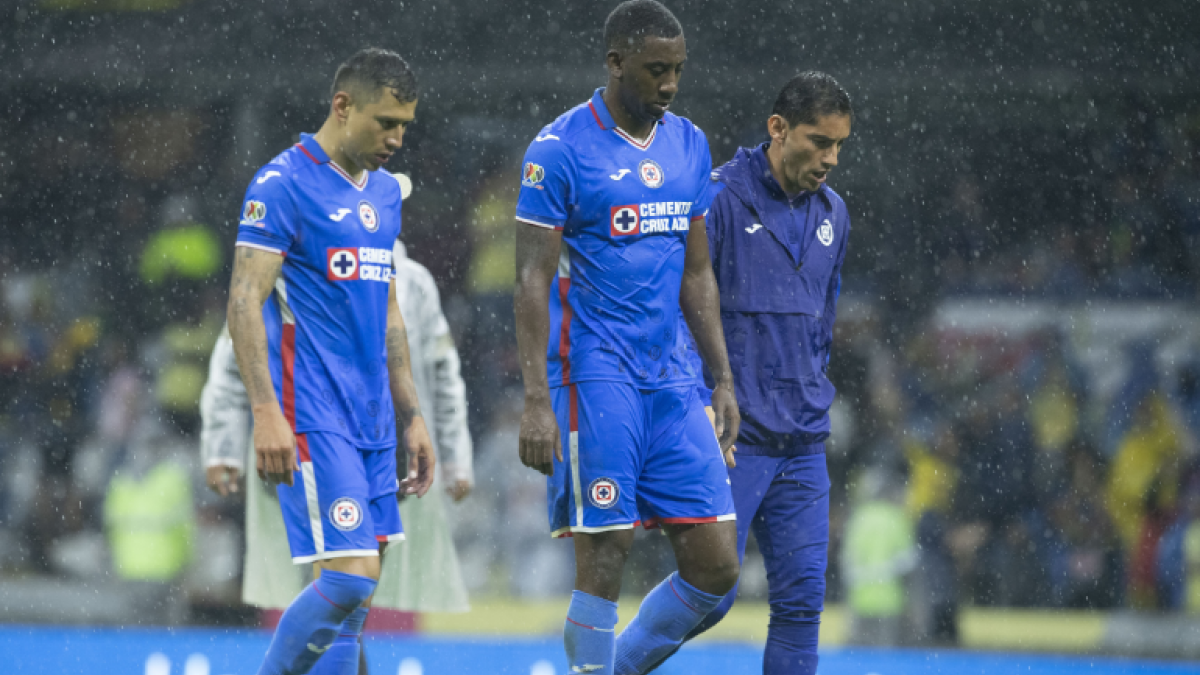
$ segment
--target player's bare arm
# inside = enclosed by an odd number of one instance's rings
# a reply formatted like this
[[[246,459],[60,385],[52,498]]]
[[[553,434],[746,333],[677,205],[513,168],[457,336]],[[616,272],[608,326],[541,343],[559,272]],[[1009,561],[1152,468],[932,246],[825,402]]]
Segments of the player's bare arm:
[[[728,359],[719,310],[719,292],[711,266],[705,219],[701,218],[691,222],[687,240],[684,271],[681,283],[680,304],[689,328],[695,338],[698,350],[715,381],[712,399],[712,408],[715,418],[714,425],[722,452],[728,451],[736,439],[740,425],[740,416],[734,392],[732,373]]]
[[[401,478],[400,492],[422,497],[427,493],[433,481],[436,459],[433,447],[419,404],[412,376],[407,333],[403,318],[397,303],[396,284],[394,278],[389,285],[386,343],[389,381],[393,402],[398,439],[408,451],[407,474]]]
[[[299,469],[296,458],[294,433],[280,408],[269,369],[267,339],[262,309],[280,273],[283,258],[279,254],[242,246],[237,249],[227,309],[229,328],[239,369],[246,389],[254,420],[253,436],[258,474],[262,479],[274,484],[293,485],[293,472]]]
[[[550,399],[545,352],[549,334],[549,307],[550,288],[558,263],[562,234],[558,231],[517,222],[516,264],[517,278],[514,296],[514,307],[517,337],[525,395],[519,438],[519,454],[523,464],[546,475],[553,475],[553,459],[563,460],[560,433]]]

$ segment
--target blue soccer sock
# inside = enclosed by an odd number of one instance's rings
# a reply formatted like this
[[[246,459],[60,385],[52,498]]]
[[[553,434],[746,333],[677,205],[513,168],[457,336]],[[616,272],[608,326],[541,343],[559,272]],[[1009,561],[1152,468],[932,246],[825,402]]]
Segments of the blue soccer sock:
[[[680,644],[688,633],[719,604],[723,597],[706,593],[692,586],[673,573],[648,594],[640,606],[638,614],[616,640],[615,674],[620,675],[640,675],[658,663]]]
[[[359,671],[360,643],[363,627],[369,611],[369,607],[361,606],[348,615],[341,627],[333,643],[310,671],[311,675],[357,675]]]
[[[595,672],[601,675],[610,675],[613,671],[614,647],[614,633],[618,616],[616,603],[576,590],[573,593],[564,628],[564,640],[570,673],[582,673]]]
[[[367,577],[328,570],[323,570],[319,578],[298,595],[282,616],[258,675],[302,675],[309,672],[320,656],[331,647],[343,623],[374,591],[377,582]]]
[[[820,612],[803,612],[794,618],[772,617],[769,625],[767,641],[764,654],[763,675],[815,675],[818,663],[817,649],[820,620]]]

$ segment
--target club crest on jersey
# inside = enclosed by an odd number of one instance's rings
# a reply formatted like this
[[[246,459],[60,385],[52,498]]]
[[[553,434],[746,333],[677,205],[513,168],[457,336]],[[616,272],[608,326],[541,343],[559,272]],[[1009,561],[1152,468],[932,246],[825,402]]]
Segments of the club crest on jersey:
[[[662,168],[656,162],[651,159],[643,159],[638,166],[638,174],[643,184],[650,188],[658,188],[663,185],[665,178]]]
[[[347,496],[334,501],[330,508],[329,517],[332,524],[341,531],[351,531],[359,527],[363,519],[362,509],[356,500]]]
[[[358,253],[357,248],[328,248],[327,253],[327,279],[331,281],[347,281],[359,279]]]
[[[610,234],[613,236],[623,236],[637,233],[639,230],[640,218],[638,205],[627,205],[623,206],[615,206],[610,208]]]
[[[362,226],[369,232],[373,233],[377,231],[379,227],[379,218],[374,206],[369,202],[364,200],[358,203],[358,213]]]
[[[265,203],[257,200],[250,200],[245,203],[240,224],[247,225],[252,225],[260,223],[265,217],[267,210]]]
[[[589,486],[588,491],[589,499],[593,505],[599,508],[606,509],[611,507],[616,503],[619,496],[619,488],[615,481],[605,477],[594,480]]]
[[[834,237],[834,232],[833,227],[829,219],[824,219],[822,225],[818,228],[817,235],[818,239],[823,245],[828,247],[832,244]]]
[[[543,189],[538,185],[544,178],[545,173],[543,167],[537,164],[527,161],[524,165],[522,179],[522,185],[528,187],[533,187]]]

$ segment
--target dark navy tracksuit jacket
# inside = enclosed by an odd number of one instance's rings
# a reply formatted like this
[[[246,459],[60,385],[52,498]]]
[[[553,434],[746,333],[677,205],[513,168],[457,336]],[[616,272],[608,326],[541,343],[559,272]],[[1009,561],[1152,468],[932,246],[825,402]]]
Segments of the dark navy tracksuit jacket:
[[[768,643],[777,629],[815,656],[820,613],[823,609],[827,561],[829,481],[823,447],[830,431],[829,410],[836,392],[826,375],[840,281],[850,225],[844,201],[826,185],[789,199],[771,174],[764,146],[739,150],[733,159],[713,173],[715,197],[706,218],[713,268],[720,291],[721,317],[742,421],[737,443],[737,467],[728,469],[737,513],[739,557],[743,556],[749,531],[753,528],[768,571],[771,620]],[[734,603],[736,588],[693,632],[693,636],[716,624]],[[706,404],[711,403],[712,375],[705,369],[705,382],[698,387]],[[763,672],[789,672],[772,666]]]
[[[822,453],[831,426],[828,413],[836,390],[826,376],[843,264],[850,225],[844,201],[827,185],[789,200],[771,174],[763,145],[753,149],[741,148],[732,160],[713,172],[716,194],[706,219],[713,269],[720,291],[721,316],[742,420],[737,446],[741,455],[791,456]],[[705,369],[704,397],[707,405],[711,399],[712,375]]]

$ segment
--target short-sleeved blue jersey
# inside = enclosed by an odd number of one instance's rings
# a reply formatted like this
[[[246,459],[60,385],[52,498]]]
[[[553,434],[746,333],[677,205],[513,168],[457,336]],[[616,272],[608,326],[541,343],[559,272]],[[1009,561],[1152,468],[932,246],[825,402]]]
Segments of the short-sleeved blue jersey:
[[[550,302],[550,335],[547,353],[549,381],[552,387],[590,380],[621,381],[643,389],[690,384],[695,377],[679,327],[679,299],[688,230],[692,221],[703,217],[708,206],[711,157],[705,134],[689,121],[668,112],[643,142],[633,138],[617,127],[598,89],[590,101],[567,112],[541,131],[526,151],[516,217],[521,223],[563,231],[563,244]]]
[[[323,431],[342,435],[364,450],[395,446],[394,415],[387,374],[385,339],[389,285],[393,274],[392,247],[401,230],[401,187],[387,171],[366,172],[358,183],[332,161],[311,135],[304,134],[300,142],[260,169],[247,188],[236,245],[272,251],[285,256],[279,281],[264,308],[272,378],[284,413],[296,433]]]

